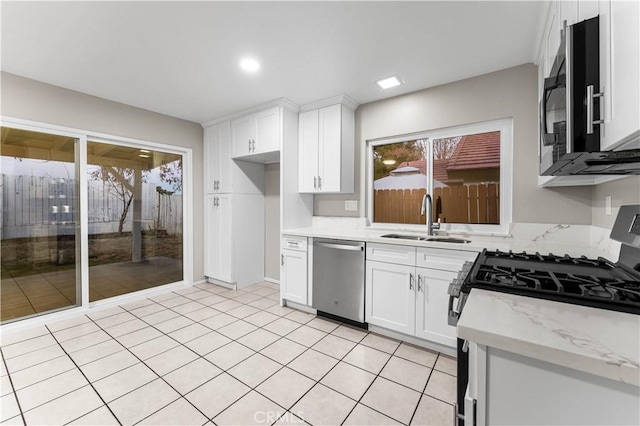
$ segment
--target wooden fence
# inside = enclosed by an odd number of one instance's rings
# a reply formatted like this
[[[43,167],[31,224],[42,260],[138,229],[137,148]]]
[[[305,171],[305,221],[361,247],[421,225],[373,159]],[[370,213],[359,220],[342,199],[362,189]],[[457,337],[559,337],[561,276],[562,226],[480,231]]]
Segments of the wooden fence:
[[[434,222],[439,218],[444,223],[498,224],[499,220],[500,191],[498,183],[488,183],[436,188],[432,196],[433,202]],[[426,218],[420,214],[422,199],[426,192],[425,189],[400,189],[396,190],[374,190],[374,221],[382,223],[423,224]],[[441,212],[437,214],[438,200],[441,207]]]
[[[67,223],[72,224],[77,221],[77,213],[74,206],[77,195],[74,179],[53,179],[48,177],[3,175],[0,190],[0,209],[2,229],[2,239],[31,237],[49,235],[48,227],[55,223]],[[142,214],[143,230],[162,230],[172,235],[182,233],[182,196],[163,194],[156,191],[154,183],[142,183]],[[88,212],[89,234],[117,232],[119,220],[125,206],[117,194],[101,181],[88,180]],[[132,210],[130,208],[123,231],[131,231]],[[66,231],[58,229],[57,234]]]

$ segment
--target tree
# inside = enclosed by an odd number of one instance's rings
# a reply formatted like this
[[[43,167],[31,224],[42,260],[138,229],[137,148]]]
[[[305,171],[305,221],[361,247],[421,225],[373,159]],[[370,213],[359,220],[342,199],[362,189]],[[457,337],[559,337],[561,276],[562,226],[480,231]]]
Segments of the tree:
[[[446,159],[451,158],[458,144],[461,139],[461,135],[456,137],[445,138],[437,139],[433,140],[433,155],[434,159]]]
[[[133,200],[134,170],[130,168],[126,168],[109,166],[102,166],[90,173],[91,178],[95,180],[102,180],[118,197],[121,200],[123,208],[119,219],[118,232],[122,233],[124,228],[124,224]],[[142,177],[143,183],[146,179],[146,173],[142,172]]]
[[[168,189],[157,187],[158,192],[161,192],[171,194],[182,191],[182,158],[159,166],[159,174],[161,181],[169,185],[170,189]]]
[[[392,170],[396,168],[400,164],[406,162],[419,160],[423,158],[423,150],[421,145],[415,140],[408,141],[376,146],[373,153],[374,167],[374,180],[388,176]],[[394,160],[395,163],[388,165],[383,163],[387,160]]]

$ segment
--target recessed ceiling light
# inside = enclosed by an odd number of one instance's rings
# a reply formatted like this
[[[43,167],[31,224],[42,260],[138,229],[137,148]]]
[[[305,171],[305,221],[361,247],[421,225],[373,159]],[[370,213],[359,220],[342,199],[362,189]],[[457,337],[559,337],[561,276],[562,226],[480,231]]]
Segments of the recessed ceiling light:
[[[257,60],[256,60],[252,58],[245,58],[240,61],[240,66],[244,71],[251,72],[255,72],[259,70],[260,66],[260,65]]]
[[[390,77],[377,81],[377,84],[383,89],[388,89],[402,84],[402,83],[398,77],[394,75]]]
[[[150,155],[144,154],[139,154],[139,157],[144,158],[150,158]]]
[[[150,151],[145,149],[140,149],[139,152],[144,153],[150,153]]]

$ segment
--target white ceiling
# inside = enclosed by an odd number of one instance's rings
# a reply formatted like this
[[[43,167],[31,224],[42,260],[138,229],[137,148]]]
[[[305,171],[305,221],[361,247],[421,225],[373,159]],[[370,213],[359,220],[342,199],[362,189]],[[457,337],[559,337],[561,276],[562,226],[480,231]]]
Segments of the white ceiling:
[[[3,2],[1,13],[1,69],[7,72],[146,109],[201,123],[282,97],[301,105],[345,93],[360,104],[486,73],[533,61],[540,16],[544,8],[544,2],[452,2],[92,2]],[[263,64],[257,75],[247,75],[239,70],[238,61],[245,55],[253,55]],[[376,79],[398,74],[406,85],[383,91],[375,85]]]

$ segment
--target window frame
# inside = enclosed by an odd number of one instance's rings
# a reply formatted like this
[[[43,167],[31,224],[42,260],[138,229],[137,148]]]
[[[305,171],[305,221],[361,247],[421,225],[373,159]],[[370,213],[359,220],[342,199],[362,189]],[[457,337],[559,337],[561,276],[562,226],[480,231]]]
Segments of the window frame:
[[[432,141],[437,139],[496,131],[500,131],[500,224],[476,224],[442,223],[440,231],[457,234],[492,235],[509,235],[512,218],[513,160],[512,152],[513,146],[513,118],[501,119],[442,128],[376,139],[367,140],[366,158],[366,188],[367,218],[370,229],[401,230],[420,232],[427,232],[426,225],[374,222],[373,189],[373,149],[378,146],[412,140],[421,139],[428,139],[427,179],[428,183],[427,193],[433,194],[433,154]]]
[[[77,139],[76,152],[77,171],[79,179],[79,194],[86,194],[88,190],[87,163],[87,147],[88,141],[122,145],[136,148],[156,150],[182,155],[183,164],[183,187],[182,191],[183,201],[183,280],[92,302],[89,302],[89,263],[88,240],[88,198],[81,195],[79,204],[80,232],[79,247],[80,251],[78,271],[80,275],[78,284],[77,304],[71,307],[9,322],[0,326],[0,331],[13,331],[56,320],[60,320],[81,313],[90,312],[90,309],[117,305],[164,292],[172,288],[179,288],[193,283],[193,221],[193,152],[191,148],[92,131],[0,115],[0,125],[20,129],[72,137]]]

